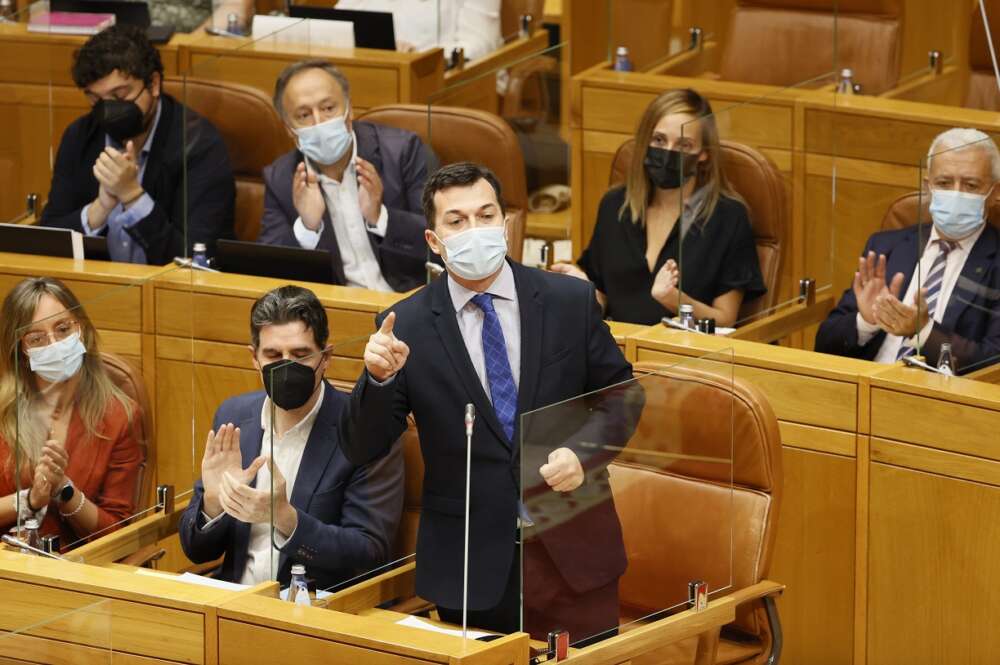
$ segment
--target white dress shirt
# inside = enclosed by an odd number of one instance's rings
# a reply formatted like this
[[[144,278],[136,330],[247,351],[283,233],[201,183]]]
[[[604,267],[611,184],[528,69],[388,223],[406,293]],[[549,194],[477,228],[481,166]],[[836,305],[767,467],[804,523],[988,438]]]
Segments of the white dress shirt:
[[[513,272],[509,264],[505,260],[501,272],[485,292],[494,296],[493,302],[502,330],[515,385],[519,388],[520,370],[521,336],[519,308]],[[471,301],[477,292],[465,288],[448,275],[447,282],[450,295],[456,314],[458,326],[473,366],[487,395],[492,400],[486,369],[482,340],[482,333],[485,314],[478,306]]]
[[[324,399],[325,384],[321,382],[318,399],[308,414],[272,444],[271,411],[271,399],[266,397],[261,412],[261,425],[263,432],[261,455],[266,456],[271,455],[274,463],[286,480],[286,496],[290,500],[302,459],[303,452]],[[274,545],[282,547],[293,534],[285,538],[275,528],[273,545],[271,538],[271,523],[265,522],[251,525],[246,564],[240,583],[253,585],[276,578],[280,552]],[[266,489],[270,487],[271,477],[269,466],[265,464],[258,472],[256,478],[256,489]]]
[[[934,309],[928,322],[917,335],[906,338],[897,335],[887,334],[874,360],[881,363],[895,364],[900,347],[905,343],[915,348],[921,347],[925,344],[935,322],[939,323],[942,321],[953,291],[971,250],[983,232],[985,225],[975,233],[957,242],[957,246],[949,252],[946,261],[939,294]],[[928,242],[919,260],[902,301],[909,306],[915,306],[917,289],[927,277],[934,262],[940,252],[940,245],[936,242],[940,237],[936,229],[932,227]],[[881,330],[877,325],[866,322],[859,312],[856,316],[859,346],[864,346]],[[918,269],[922,279],[917,279]],[[892,275],[886,275],[890,280]]]
[[[371,226],[365,221],[360,207],[357,174],[357,135],[352,135],[352,156],[340,182],[326,176],[307,161],[307,166],[315,172],[324,197],[337,242],[347,285],[385,292],[394,291],[383,276],[368,234],[384,237],[387,231],[388,215],[386,207],[382,204],[379,217],[375,225]],[[301,246],[307,249],[315,249],[319,242],[322,231],[309,230],[299,216],[293,224],[293,233]]]
[[[337,4],[337,9],[346,9],[389,12],[393,14],[394,29],[397,42],[405,42],[412,45],[417,51],[423,51],[440,46],[444,49],[446,58],[455,47],[462,47],[467,60],[478,59],[499,48],[503,42],[500,19],[501,0],[340,0]]]

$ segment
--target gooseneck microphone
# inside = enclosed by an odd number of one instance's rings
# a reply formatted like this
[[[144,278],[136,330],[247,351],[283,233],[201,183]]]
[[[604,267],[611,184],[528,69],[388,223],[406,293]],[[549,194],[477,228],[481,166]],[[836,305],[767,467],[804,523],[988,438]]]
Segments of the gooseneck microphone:
[[[464,539],[463,576],[462,634],[464,640],[467,636],[468,577],[469,547],[470,500],[471,474],[471,456],[473,427],[475,419],[475,406],[471,403],[467,403],[465,407],[465,415],[464,420],[467,443],[467,456],[466,473]]]

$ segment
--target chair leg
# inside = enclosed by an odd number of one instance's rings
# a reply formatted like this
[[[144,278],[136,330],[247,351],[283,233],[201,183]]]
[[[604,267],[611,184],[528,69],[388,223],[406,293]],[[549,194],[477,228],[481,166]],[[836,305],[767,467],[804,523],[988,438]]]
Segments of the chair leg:
[[[715,665],[720,636],[720,627],[698,635],[698,641],[695,660],[695,665]]]

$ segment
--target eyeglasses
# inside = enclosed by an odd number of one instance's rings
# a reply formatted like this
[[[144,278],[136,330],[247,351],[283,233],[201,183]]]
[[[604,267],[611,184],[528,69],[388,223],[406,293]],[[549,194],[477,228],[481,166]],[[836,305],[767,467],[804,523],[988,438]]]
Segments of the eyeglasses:
[[[57,322],[51,331],[30,331],[22,336],[21,341],[24,348],[29,349],[33,349],[43,347],[48,345],[50,341],[57,342],[64,340],[78,330],[78,321],[68,319]]]

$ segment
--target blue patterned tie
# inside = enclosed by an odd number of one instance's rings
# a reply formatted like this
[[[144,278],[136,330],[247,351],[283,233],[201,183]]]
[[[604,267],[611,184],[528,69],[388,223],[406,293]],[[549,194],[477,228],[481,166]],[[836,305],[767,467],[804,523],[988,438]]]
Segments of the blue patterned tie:
[[[483,311],[482,346],[488,382],[493,405],[496,416],[503,428],[508,440],[513,441],[514,427],[517,410],[517,391],[507,352],[504,336],[493,302],[493,296],[482,292],[470,300]]]
[[[924,281],[923,288],[927,289],[926,300],[928,315],[933,319],[941,289],[948,255],[958,244],[954,242],[942,239],[935,241],[938,245],[939,251]],[[916,349],[912,346],[904,343],[897,353],[897,360],[916,354]]]

